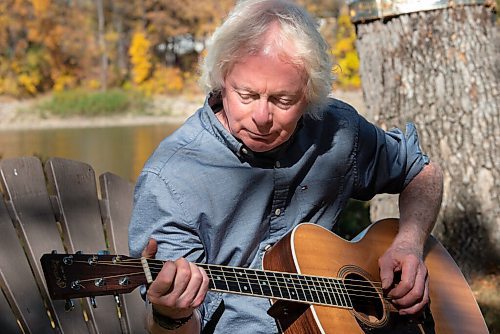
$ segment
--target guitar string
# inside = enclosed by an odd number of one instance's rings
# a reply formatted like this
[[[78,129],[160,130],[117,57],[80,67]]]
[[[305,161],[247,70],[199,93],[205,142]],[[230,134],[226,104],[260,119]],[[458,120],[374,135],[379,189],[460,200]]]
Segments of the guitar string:
[[[340,278],[320,276],[310,275],[301,275],[296,273],[284,272],[267,270],[263,270],[248,268],[243,268],[226,266],[209,264],[197,264],[205,269],[218,268],[222,269],[211,269],[214,270],[218,270],[222,272],[227,273],[224,269],[234,270],[239,271],[250,271],[256,274],[261,274],[265,275],[267,273],[290,275],[298,278],[303,277],[313,278],[328,279],[334,279],[341,280]],[[99,261],[100,264],[104,264],[126,266],[122,264],[128,262],[133,264],[133,267],[142,268],[142,263],[135,259],[131,259],[127,261],[123,260],[119,262],[107,261]],[[148,260],[148,265],[150,269],[161,270],[164,262],[160,264],[154,263],[161,260],[153,260],[156,262],[151,262],[151,260]],[[376,281],[349,279],[343,279],[348,280],[354,282],[364,282],[372,284],[376,286],[381,284],[381,282]],[[84,263],[88,263],[88,261],[73,261],[75,262]],[[131,265],[127,265],[130,267]]]
[[[196,264],[205,269],[217,268],[221,268],[220,271],[224,273],[224,269],[239,271],[249,270],[255,273],[260,273],[265,275],[266,273],[281,274],[289,275],[299,277],[317,278],[324,279],[335,279],[340,280],[340,278],[330,277],[311,275],[303,275],[295,273],[284,272],[268,270],[264,270],[248,268],[244,268],[225,266],[221,265],[209,264]],[[150,269],[155,269],[160,270],[164,263],[156,263],[156,261],[162,261],[158,260],[154,260],[153,265],[149,264],[151,260],[148,260],[148,265]],[[358,281],[359,282],[366,282],[374,285],[381,288],[381,282],[377,281],[363,280],[347,279],[354,282]]]
[[[301,285],[305,285],[301,283],[306,278],[318,278],[324,280],[329,280],[324,283],[335,283],[335,281],[332,282],[332,279],[343,283],[347,286],[354,287],[371,288],[366,286],[366,284],[346,284],[345,283],[347,281],[357,283],[357,282],[364,283],[379,283],[377,282],[372,282],[365,280],[358,280],[346,278],[343,279],[328,277],[305,275],[300,275],[295,273],[291,273],[271,271],[268,271],[249,269],[253,272],[249,274],[245,272],[245,275],[256,276],[257,278],[257,283],[259,280],[258,275],[264,276],[267,281],[269,278],[266,273],[269,273],[281,275],[289,275],[288,279],[289,278],[295,281],[298,280]],[[142,264],[137,263],[132,265],[124,265],[120,263],[101,261],[98,263],[116,266],[129,267],[142,268]],[[220,275],[226,275],[224,274],[232,275],[232,274],[236,275],[236,272],[226,272],[220,269],[211,269],[214,268],[220,268],[220,266],[214,265],[208,265],[206,269],[210,271],[220,272]],[[153,269],[159,270],[161,269],[150,266],[150,270]],[[89,263],[86,261],[74,261],[81,263]],[[380,287],[371,287],[376,290],[381,288]],[[279,287],[288,288],[285,286],[277,285]],[[251,278],[246,279],[255,281],[255,279]],[[275,280],[278,284],[281,283],[279,280]],[[311,286],[306,280],[307,286]],[[223,267],[232,269],[234,267]],[[317,287],[314,283],[312,286]],[[237,269],[241,271],[245,269],[243,269]],[[239,282],[238,280],[232,282]],[[282,277],[284,279],[286,278]]]
[[[335,286],[331,287],[330,291],[326,291],[322,290],[316,285],[310,285],[307,281],[305,285],[302,283],[298,274],[277,272],[272,273],[285,274],[291,274],[294,276],[298,276],[293,280],[298,281],[300,286],[298,288],[311,293],[313,292],[317,294],[319,300],[319,294],[320,292],[325,300],[325,294],[326,292],[328,297],[332,300],[330,295],[333,293],[334,297],[336,295],[340,297],[345,292],[331,291],[331,289],[337,290],[340,289]],[[344,289],[348,296],[351,297],[380,298],[379,292],[377,294],[377,289],[373,287],[372,288],[362,285],[348,284],[344,284],[344,286],[367,288],[370,290],[362,290],[350,288],[351,289]],[[290,288],[297,290],[297,286],[294,282],[292,287],[285,283],[285,285],[280,285],[281,282],[277,279],[271,282],[278,284],[276,285],[271,284],[268,277],[266,279],[269,283],[269,288],[277,288],[281,295],[281,289],[286,289],[290,292]],[[99,261],[99,264],[104,264],[114,266],[130,267],[132,265],[124,265],[120,263],[109,262],[103,261]],[[236,280],[223,280],[227,283],[237,283],[238,285],[241,283],[236,276],[234,276]],[[110,278],[119,277],[119,276],[123,277],[123,275],[115,275],[113,276],[105,276],[100,278],[106,279]],[[135,273],[128,273],[128,275],[142,275],[145,273],[142,271]],[[256,279],[247,278],[248,283],[251,285],[250,280],[258,282],[260,281]],[[95,281],[95,279],[88,279],[84,280],[80,280],[80,282],[86,282]],[[142,265],[134,265],[131,267],[134,267],[142,269]],[[86,261],[73,261],[79,263],[89,263]],[[210,274],[212,277],[212,281],[216,280],[211,272]],[[324,278],[330,280],[333,278],[330,278],[315,276],[320,278]],[[274,296],[274,293],[272,297],[279,298],[279,296]],[[310,278],[314,278],[314,276],[306,276]],[[304,286],[310,290],[304,290]],[[388,298],[383,297],[381,298],[388,300]],[[228,286],[227,291],[231,291]],[[365,294],[356,294],[359,292],[363,293]],[[258,272],[265,273],[263,270]],[[153,271],[156,275],[158,272]],[[283,296],[280,298],[286,299]],[[264,295],[264,297],[270,297],[265,295]],[[331,284],[333,282],[327,282]],[[215,267],[215,265],[210,265]],[[210,268],[207,269],[210,271]],[[260,285],[260,283],[256,283]],[[309,302],[311,301],[305,300]]]
[[[251,293],[251,295],[259,297],[281,299],[294,301],[301,302],[306,302],[312,304],[346,307],[348,305],[343,305],[340,303],[332,303],[335,298],[332,300],[330,295],[330,302],[327,301],[323,291],[323,295],[325,302],[318,301],[298,298],[294,298],[291,296],[288,298],[283,296],[280,291],[281,296],[269,295],[261,294]],[[349,297],[358,297],[379,299],[379,296],[367,295],[352,293],[350,292],[355,291],[360,291],[358,290],[351,290],[348,294]],[[240,293],[245,294],[249,294],[241,290],[235,291],[227,289],[220,289],[214,288],[220,291]],[[112,275],[108,276],[99,277],[99,278],[106,279],[110,279],[119,277],[123,277],[123,275]],[[79,286],[82,283],[91,282],[95,282],[95,279],[85,279],[83,280],[78,280]],[[127,276],[143,275],[144,273],[142,270],[141,272],[132,273],[128,273]],[[275,288],[280,286],[270,286]],[[388,300],[386,297],[382,299]],[[344,302],[347,304],[347,301]]]
[[[380,282],[371,281],[365,280],[359,280],[347,278],[342,279],[338,278],[330,277],[307,275],[301,275],[296,273],[292,273],[275,271],[265,271],[263,270],[247,269],[253,272],[249,274],[245,272],[244,275],[251,275],[258,276],[259,274],[262,276],[266,276],[266,279],[270,279],[268,278],[266,273],[269,273],[281,275],[289,275],[291,280],[299,280],[307,278],[316,278],[330,280],[328,281],[334,280],[345,283],[347,281],[357,283],[357,282],[364,283],[372,284],[376,285],[373,288],[377,290],[382,288],[377,286]],[[208,270],[218,272],[222,275],[227,274],[236,274],[238,273],[233,271],[232,273],[216,268],[235,269],[241,271],[245,271],[245,268],[227,267],[215,265],[210,265],[202,264],[201,266]],[[107,261],[99,261],[100,264],[104,264],[116,266],[129,267],[142,268],[142,264],[136,261],[133,265],[123,265],[122,263],[118,263]],[[350,284],[346,284],[349,286],[358,287],[367,287],[366,285],[360,284],[354,284]],[[149,265],[150,270],[155,269],[159,271],[154,273],[157,274],[161,269],[161,268]],[[86,261],[74,261],[81,263],[89,263]],[[277,283],[281,283],[278,280]],[[332,283],[331,281],[326,283]]]

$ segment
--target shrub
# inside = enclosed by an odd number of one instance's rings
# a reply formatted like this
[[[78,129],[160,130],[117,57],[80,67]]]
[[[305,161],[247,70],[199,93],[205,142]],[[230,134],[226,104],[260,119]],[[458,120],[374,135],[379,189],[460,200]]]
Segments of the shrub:
[[[92,91],[88,91],[80,89],[65,91],[54,93],[50,100],[42,104],[41,109],[50,113],[63,117],[80,115],[85,116],[106,115],[130,112],[133,111],[142,111],[145,107],[147,103],[147,99],[142,94],[135,92],[127,92],[115,89],[103,92]]]

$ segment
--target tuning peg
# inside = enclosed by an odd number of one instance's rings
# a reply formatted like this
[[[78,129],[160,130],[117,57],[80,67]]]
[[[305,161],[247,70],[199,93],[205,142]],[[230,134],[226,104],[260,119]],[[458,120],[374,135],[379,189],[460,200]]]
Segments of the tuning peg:
[[[90,301],[91,304],[93,308],[97,308],[97,306],[96,302],[95,297],[89,297]]]
[[[70,299],[66,299],[64,307],[65,311],[68,312],[73,310],[75,306],[74,307],[74,302]]]
[[[53,250],[52,249],[51,254],[57,254],[57,250]]]
[[[119,308],[121,308],[121,302],[118,294],[116,294],[114,295],[115,301],[116,303]]]

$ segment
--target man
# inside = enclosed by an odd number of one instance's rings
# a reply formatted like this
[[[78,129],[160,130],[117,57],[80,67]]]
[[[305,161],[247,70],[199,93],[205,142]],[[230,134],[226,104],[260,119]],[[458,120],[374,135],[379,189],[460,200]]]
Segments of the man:
[[[328,98],[332,81],[328,47],[318,32],[314,20],[301,8],[285,0],[241,1],[214,35],[203,68],[202,80],[209,94],[204,106],[173,134],[164,140],[147,162],[137,184],[134,209],[129,233],[131,254],[168,260],[148,291],[147,296],[153,307],[150,325],[153,332],[198,333],[202,330],[224,333],[272,333],[278,331],[276,323],[266,312],[270,304],[266,299],[209,292],[207,274],[194,263],[210,263],[241,267],[259,268],[266,247],[275,243],[300,222],[313,222],[331,230],[349,197],[366,200],[381,192],[400,193],[400,229],[392,245],[379,260],[382,285],[401,314],[417,313],[429,300],[427,271],[422,259],[424,243],[432,227],[440,206],[442,183],[441,171],[420,152],[415,127],[408,125],[405,136],[399,129],[385,132],[364,120],[347,104]],[[393,284],[394,272],[401,272],[401,282]]]

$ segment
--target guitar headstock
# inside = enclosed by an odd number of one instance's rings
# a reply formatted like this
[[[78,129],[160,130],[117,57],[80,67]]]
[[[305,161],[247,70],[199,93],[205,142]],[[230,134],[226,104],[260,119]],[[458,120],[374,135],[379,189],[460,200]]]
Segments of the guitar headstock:
[[[146,283],[146,278],[141,264],[140,259],[131,258],[126,256],[114,255],[76,254],[44,254],[40,260],[41,262],[50,296],[53,299],[66,299],[128,293],[141,285]]]

